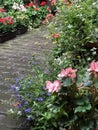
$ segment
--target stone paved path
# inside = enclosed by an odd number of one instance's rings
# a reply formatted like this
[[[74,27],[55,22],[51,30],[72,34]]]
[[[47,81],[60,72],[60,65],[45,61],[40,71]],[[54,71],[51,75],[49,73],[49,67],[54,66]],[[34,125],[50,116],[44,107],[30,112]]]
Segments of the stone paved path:
[[[40,29],[36,29],[23,35],[19,36],[14,39],[2,44],[0,44],[0,130],[21,130],[16,125],[13,120],[15,119],[12,119],[6,114],[8,109],[11,107],[7,104],[7,102],[11,96],[10,87],[14,82],[14,78],[20,77],[26,75],[24,74],[30,73],[31,69],[29,63],[30,60],[32,56],[32,54],[35,54],[37,58],[37,60],[41,63],[39,64],[43,63],[44,57],[50,52],[51,52],[52,45],[50,43],[49,39],[46,38],[48,34],[46,29],[42,27]],[[24,130],[23,128],[22,130]],[[27,130],[26,128],[25,130]]]

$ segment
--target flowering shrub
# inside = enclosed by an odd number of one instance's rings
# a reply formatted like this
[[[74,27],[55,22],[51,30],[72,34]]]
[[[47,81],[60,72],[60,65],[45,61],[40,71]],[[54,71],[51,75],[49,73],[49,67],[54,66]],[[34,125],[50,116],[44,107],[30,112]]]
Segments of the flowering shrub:
[[[41,25],[43,18],[44,20],[46,16],[49,12],[48,8],[46,4],[46,2],[41,2],[40,6],[38,7],[32,2],[31,2],[26,5],[25,6],[27,9],[26,13],[28,16],[30,20],[32,28],[33,27],[39,27],[37,26]]]
[[[12,8],[13,9],[17,11],[18,10],[25,12],[26,10],[25,6],[23,4],[19,4],[15,2],[14,1]]]
[[[5,17],[1,17],[0,20],[0,32],[1,34],[9,31],[14,31],[15,30],[15,26],[13,18],[12,18],[9,16]]]
[[[17,117],[22,117],[23,121],[24,124],[28,124],[31,125],[31,129],[34,130],[56,130],[54,129],[63,130],[61,129],[70,130],[68,129],[75,130],[95,130],[96,128],[96,121],[98,105],[98,62],[93,61],[90,65],[89,69],[87,69],[87,71],[84,75],[80,75],[77,69],[73,69],[70,67],[61,70],[61,71],[58,75],[56,80],[51,77],[51,73],[47,75],[48,74],[42,73],[37,67],[37,77],[32,79],[31,77],[25,78],[26,79],[20,81],[16,79],[16,85],[12,85],[10,89],[14,90],[16,99],[12,105],[16,108],[10,111],[10,112],[14,113],[16,112]],[[45,79],[46,80],[46,84],[47,85],[43,86],[45,83]],[[53,81],[54,79],[54,82],[50,82]]]
[[[79,74],[76,74],[77,70],[76,69],[68,68],[62,70],[58,76],[58,79],[52,83],[50,81],[46,81],[46,89],[47,91],[52,93],[52,95],[56,96],[55,99],[56,105],[61,108],[60,114],[61,114],[57,120],[57,122],[60,121],[60,124],[63,130],[65,128],[73,130],[94,130],[96,129],[95,125],[96,126],[95,118],[97,117],[98,101],[98,69],[98,63],[94,61],[90,64],[90,68],[89,68],[87,73],[81,77]]]
[[[97,43],[98,41],[95,35],[95,28],[97,28],[97,22],[98,20],[96,19],[98,14],[97,7],[97,1],[95,2],[91,0],[87,0],[86,2],[82,1],[78,2],[74,1],[69,6],[67,2],[65,0],[65,3],[61,2],[58,3],[58,8],[57,6],[58,12],[59,13],[57,13],[54,21],[50,25],[50,31],[52,36],[53,42],[54,44],[55,42],[55,47],[53,52],[54,58],[58,58],[63,59],[62,57],[64,57],[63,54],[65,55],[69,54],[70,56],[69,60],[74,62],[71,65],[73,66],[77,66],[78,64],[84,66],[88,63],[89,63],[96,57],[97,49],[96,49],[93,54],[91,48],[89,50],[87,46],[87,43]],[[54,35],[55,34],[59,34],[59,37],[57,38],[53,37]],[[68,65],[70,66],[70,64]],[[63,60],[62,61],[63,63]]]

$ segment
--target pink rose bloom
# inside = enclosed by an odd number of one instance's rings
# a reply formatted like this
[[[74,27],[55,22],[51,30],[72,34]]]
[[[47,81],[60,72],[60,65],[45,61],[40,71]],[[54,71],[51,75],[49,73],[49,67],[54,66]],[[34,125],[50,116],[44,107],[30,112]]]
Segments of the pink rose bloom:
[[[69,68],[63,69],[62,70],[58,76],[59,77],[63,78],[64,77],[76,78],[76,75],[77,69],[72,69],[71,67],[67,67]]]
[[[53,34],[54,39],[55,38],[58,38],[60,36],[57,32],[56,34]]]
[[[89,67],[88,71],[90,75],[93,74],[94,74],[95,78],[97,78],[98,76],[98,63],[94,61],[92,63],[91,61],[90,68]]]
[[[47,90],[52,93],[57,92],[58,92],[61,87],[61,84],[59,80],[55,80],[53,83],[50,81],[46,81],[46,90]]]

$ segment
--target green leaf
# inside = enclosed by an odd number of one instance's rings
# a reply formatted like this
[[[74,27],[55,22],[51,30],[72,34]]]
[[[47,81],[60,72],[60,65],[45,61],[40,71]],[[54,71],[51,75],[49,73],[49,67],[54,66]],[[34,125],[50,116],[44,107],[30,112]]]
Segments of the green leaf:
[[[75,113],[80,112],[81,112],[85,113],[86,111],[91,109],[91,104],[90,103],[86,103],[82,106],[79,106],[75,108]]]
[[[92,121],[88,121],[86,122],[82,122],[80,126],[81,130],[91,130],[92,127],[93,129],[93,122]]]
[[[97,77],[94,85],[96,88],[98,88],[98,81]]]
[[[68,78],[66,78],[63,83],[63,87],[64,85],[66,87],[71,85],[72,83],[72,79]]]

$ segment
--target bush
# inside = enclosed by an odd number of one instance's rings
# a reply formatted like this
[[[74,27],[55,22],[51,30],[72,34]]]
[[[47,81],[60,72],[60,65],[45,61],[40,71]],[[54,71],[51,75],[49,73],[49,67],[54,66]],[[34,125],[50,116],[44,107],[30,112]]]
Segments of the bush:
[[[98,63],[94,61],[90,64],[90,66],[87,72],[83,75],[79,74],[78,70],[77,69],[73,69],[70,67],[61,70],[61,71],[58,75],[56,80],[53,79],[49,74],[43,73],[41,69],[36,68],[37,75],[34,75],[34,77],[27,76],[25,79],[21,80],[20,81],[16,79],[16,85],[14,85],[10,88],[15,91],[16,98],[13,104],[13,106],[16,108],[10,111],[11,112],[15,114],[22,119],[24,124],[26,125],[26,124],[30,125],[32,130],[53,130],[57,129],[59,130],[63,129],[80,130],[95,130],[97,113],[98,105],[98,79],[97,81],[98,75],[97,71],[98,67]]]
[[[77,2],[73,2],[69,7],[66,2],[65,4],[61,2],[59,6],[58,7],[58,13],[56,16],[55,21],[52,21],[54,22],[50,24],[50,31],[53,37],[54,35],[55,34],[59,34],[59,37],[54,37],[52,38],[55,45],[54,51],[53,54],[55,58],[59,58],[64,56],[62,55],[70,55],[70,59],[68,60],[71,60],[73,65],[74,66],[78,64],[81,66],[82,64],[82,67],[86,65],[86,63],[90,63],[94,57],[92,53],[92,48],[88,49],[86,46],[87,43],[97,43],[97,38],[95,35],[95,30],[97,27],[98,19],[97,21],[98,10],[96,13],[97,6],[97,2],[93,2],[92,0],[86,0],[88,1]]]

